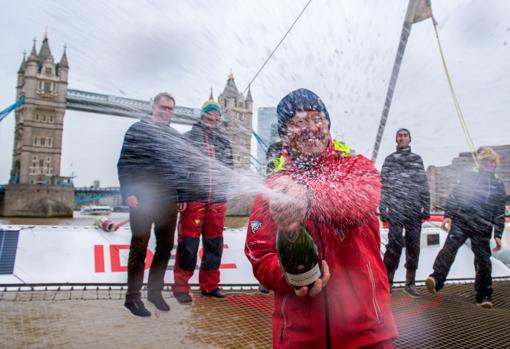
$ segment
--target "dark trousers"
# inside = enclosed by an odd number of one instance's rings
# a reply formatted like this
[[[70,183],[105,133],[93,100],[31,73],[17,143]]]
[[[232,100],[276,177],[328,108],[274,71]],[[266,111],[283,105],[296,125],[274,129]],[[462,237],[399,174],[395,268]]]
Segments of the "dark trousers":
[[[384,256],[384,263],[388,273],[395,271],[398,267],[404,243],[406,248],[406,261],[405,268],[410,271],[415,271],[418,267],[418,265],[420,250],[421,218],[418,214],[414,216],[407,217],[401,216],[392,216],[389,220],[389,225],[388,242]],[[403,231],[405,228],[405,238],[403,235]]]
[[[146,254],[151,232],[153,222],[156,240],[156,248],[149,271],[148,284],[147,288],[149,292],[159,292],[163,289],[164,279],[173,246],[177,215],[177,207],[176,203],[169,203],[156,203],[151,205],[140,203],[137,209],[130,209],[130,224],[132,235],[128,263],[128,289],[126,295],[126,300],[139,300],[141,295],[140,291],[143,285]]]
[[[488,234],[476,234],[476,232],[468,231],[453,223],[451,230],[448,235],[445,243],[435,260],[433,267],[434,271],[432,275],[436,281],[436,286],[437,290],[443,288],[445,280],[454,261],[458,250],[465,242],[468,238],[471,239],[471,248],[475,256],[474,262],[476,274],[475,285],[476,299],[479,303],[483,298],[487,297],[491,298],[492,294],[492,264],[490,259],[491,255],[490,244],[490,237],[486,236]]]

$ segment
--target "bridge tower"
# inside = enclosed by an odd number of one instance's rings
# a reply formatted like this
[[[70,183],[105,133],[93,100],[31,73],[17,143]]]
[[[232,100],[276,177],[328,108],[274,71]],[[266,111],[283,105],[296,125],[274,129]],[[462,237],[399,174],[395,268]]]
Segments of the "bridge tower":
[[[9,183],[6,189],[3,207],[3,215],[10,216],[67,216],[72,215],[73,199],[73,185],[69,178],[60,176],[63,126],[66,102],[69,66],[65,48],[59,63],[54,60],[46,33],[38,53],[36,49],[35,39],[29,56],[25,60],[25,54],[19,69],[16,90],[17,99],[25,96],[25,102],[15,111],[15,135],[12,168]]]
[[[249,169],[250,165],[251,142],[253,111],[253,100],[251,95],[251,91],[249,88],[246,98],[239,92],[235,83],[233,74],[231,73],[228,78],[227,82],[223,91],[219,96],[218,100],[224,113],[228,117],[227,133],[232,145],[234,161],[234,165],[236,169]]]
[[[12,169],[10,182],[14,184],[40,184],[46,178],[60,176],[60,167],[62,148],[62,138],[66,99],[69,67],[65,49],[59,64],[55,62],[50,49],[47,36],[46,35],[37,54],[35,40],[30,54],[25,61],[25,56],[18,72],[18,80],[16,90],[17,99],[25,96],[25,103],[18,108],[15,113],[15,137]]]

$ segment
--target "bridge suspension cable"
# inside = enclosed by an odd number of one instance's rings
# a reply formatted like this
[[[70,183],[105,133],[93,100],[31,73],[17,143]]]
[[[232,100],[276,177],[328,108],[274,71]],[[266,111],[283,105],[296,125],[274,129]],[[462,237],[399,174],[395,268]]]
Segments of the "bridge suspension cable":
[[[309,0],[298,15],[292,24],[272,51],[264,62],[243,91],[243,96],[255,80],[273,56],[285,39],[296,24],[299,20],[309,5],[312,1],[313,0]]]
[[[25,98],[24,96],[20,98],[15,102],[15,103],[5,109],[1,111],[0,112],[0,122],[12,111],[19,107],[19,106],[25,102]]]

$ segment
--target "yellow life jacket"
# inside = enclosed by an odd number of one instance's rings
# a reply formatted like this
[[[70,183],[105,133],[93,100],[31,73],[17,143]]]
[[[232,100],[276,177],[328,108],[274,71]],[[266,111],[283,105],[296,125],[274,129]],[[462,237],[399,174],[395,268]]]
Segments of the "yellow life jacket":
[[[347,157],[350,156],[351,150],[344,142],[341,142],[337,140],[333,139],[332,142],[334,148],[337,153],[343,157]],[[275,173],[286,170],[285,162],[285,158],[281,153],[280,155],[276,157],[271,160],[273,164],[273,168],[272,172]]]

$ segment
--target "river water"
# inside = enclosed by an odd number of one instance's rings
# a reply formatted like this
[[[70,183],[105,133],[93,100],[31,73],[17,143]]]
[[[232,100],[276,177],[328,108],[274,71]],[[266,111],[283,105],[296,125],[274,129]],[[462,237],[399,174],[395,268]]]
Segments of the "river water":
[[[26,218],[4,217],[0,217],[0,225],[35,225],[70,226],[68,225],[77,226],[90,226],[95,225],[95,222],[98,216],[81,214],[79,211],[75,211],[73,218]],[[237,228],[245,226],[247,223],[248,217],[240,217],[234,216],[232,217],[226,217],[225,224],[226,228]],[[121,222],[129,217],[129,213],[119,212],[113,212],[107,217],[115,223]]]

